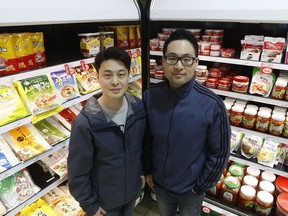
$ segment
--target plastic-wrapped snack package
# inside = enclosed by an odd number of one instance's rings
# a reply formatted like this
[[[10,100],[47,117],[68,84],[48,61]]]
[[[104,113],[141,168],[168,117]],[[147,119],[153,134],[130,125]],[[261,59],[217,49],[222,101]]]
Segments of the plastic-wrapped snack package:
[[[231,132],[231,144],[230,151],[233,152],[234,150],[237,151],[240,144],[244,136],[244,133],[239,131],[233,130]]]
[[[49,205],[54,205],[61,201],[62,198],[65,197],[65,193],[57,187],[53,189],[43,196],[42,195],[42,199],[46,201]]]
[[[1,106],[0,113],[0,126],[4,125],[27,116],[30,114],[25,105],[18,94],[17,91],[14,86],[10,85],[11,84],[7,84],[5,85],[0,85],[0,108]]]
[[[271,167],[273,167],[274,166],[277,153],[277,151],[279,143],[269,139],[265,139],[263,145],[260,150],[258,154],[257,155],[257,159],[258,163]]]
[[[37,76],[24,79],[14,82],[21,97],[32,114],[33,115],[32,120],[33,123],[52,115],[62,110],[63,108],[59,99],[58,95],[52,82],[47,75],[41,75]]]
[[[51,148],[51,147],[31,123],[27,123],[29,124],[23,125],[21,126],[4,133],[2,135],[9,145],[14,151],[20,159],[24,161],[29,159],[46,151]]]
[[[52,72],[50,75],[53,82],[56,90],[58,93],[61,103],[65,103],[67,101],[80,96],[78,88],[76,83],[76,79],[75,74],[66,74],[68,73],[64,70],[61,70],[61,71]]]
[[[40,191],[40,189],[33,181],[29,173],[26,169],[22,169],[24,170],[19,171],[8,177],[3,180],[0,181],[0,198],[4,205],[6,206],[7,210],[9,210],[17,206],[32,196],[36,193]]]
[[[41,120],[34,124],[35,127],[45,140],[52,146],[70,137],[70,132],[63,126],[51,117],[48,117],[48,118]]]
[[[0,162],[1,160],[0,167],[0,173],[11,168],[12,167],[20,163],[20,162],[14,154],[7,143],[4,138],[0,135]]]
[[[263,144],[264,139],[260,137],[253,135],[249,134],[245,134],[244,138],[242,139],[241,146],[241,153],[244,157],[249,158],[255,158],[260,150]]]

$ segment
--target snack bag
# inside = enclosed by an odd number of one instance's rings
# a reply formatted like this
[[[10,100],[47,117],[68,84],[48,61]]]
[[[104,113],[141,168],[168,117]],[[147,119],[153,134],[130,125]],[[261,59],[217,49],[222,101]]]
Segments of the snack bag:
[[[28,52],[27,48],[28,48],[27,40],[24,33],[15,33],[13,34],[12,34],[14,49],[14,50],[16,57],[18,60],[19,69],[22,71],[29,70],[30,68],[29,60],[28,56]]]
[[[36,66],[43,67],[41,66],[45,66],[46,62],[46,56],[44,44],[44,36],[43,32],[37,32],[33,33],[29,33],[31,34],[31,38],[33,47],[34,54],[33,52],[33,58],[36,64]]]
[[[230,151],[233,152],[234,150],[237,151],[240,144],[244,136],[244,133],[239,131],[233,130],[231,130],[231,144]]]
[[[271,167],[273,167],[274,166],[277,153],[277,151],[279,143],[271,140],[269,139],[265,139],[264,143],[260,151],[257,156],[257,159],[258,163]]]
[[[5,84],[7,85],[0,85],[0,105],[1,109],[0,110],[0,126],[1,126],[27,116],[30,114],[23,102],[18,94],[18,93],[14,86],[10,84]]]
[[[0,167],[0,173],[7,170],[20,163],[20,162],[14,154],[7,143],[2,136],[1,134],[0,136],[0,162],[1,160]]]
[[[253,135],[249,134],[245,134],[244,138],[242,139],[241,146],[241,153],[244,157],[249,158],[255,158],[260,150],[262,146],[264,139],[260,137]]]

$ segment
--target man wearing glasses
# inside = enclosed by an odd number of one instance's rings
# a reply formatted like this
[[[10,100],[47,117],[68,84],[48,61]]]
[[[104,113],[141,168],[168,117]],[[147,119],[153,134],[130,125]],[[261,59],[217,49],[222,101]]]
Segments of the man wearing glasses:
[[[177,30],[170,35],[164,45],[162,62],[164,67],[166,79],[165,81],[154,85],[144,92],[143,98],[147,114],[147,141],[144,146],[146,181],[155,192],[161,216],[175,216],[178,207],[180,216],[199,216],[201,211],[202,202],[205,196],[205,192],[215,185],[220,178],[229,157],[230,151],[230,126],[225,107],[221,99],[215,94],[204,86],[195,81],[194,74],[195,69],[198,64],[198,45],[196,39],[189,31],[183,30]]]

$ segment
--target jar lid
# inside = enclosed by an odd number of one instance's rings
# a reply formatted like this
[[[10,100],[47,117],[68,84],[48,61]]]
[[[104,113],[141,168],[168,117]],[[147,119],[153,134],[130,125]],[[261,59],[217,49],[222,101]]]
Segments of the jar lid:
[[[286,178],[282,176],[278,176],[276,180],[276,186],[282,191],[286,193],[288,193],[288,178]]]
[[[222,78],[218,80],[218,84],[230,84],[230,80],[226,78]]]
[[[244,113],[248,114],[249,115],[256,115],[257,114],[257,110],[256,110],[252,108],[247,108],[246,106],[246,110],[245,108]],[[259,173],[260,175],[260,170]]]
[[[156,60],[154,59],[150,59],[150,63],[156,63]]]
[[[226,108],[227,109],[229,110],[229,108],[230,110],[233,104],[233,102],[229,101],[224,101],[226,100],[223,101]]]
[[[268,181],[261,181],[259,184],[259,189],[262,190],[272,193],[275,191],[275,185],[272,183]]]
[[[275,85],[282,87],[286,87],[287,85],[287,80],[286,79],[278,78],[276,81]]]
[[[224,181],[225,185],[229,186],[228,187],[233,189],[239,187],[240,184],[238,179],[236,177],[232,176],[229,176],[225,178]]]
[[[260,111],[264,110],[270,113],[272,112],[272,109],[268,107],[260,107],[259,110]]]
[[[260,169],[253,167],[249,167],[251,166],[247,167],[246,171],[248,175],[251,175],[257,177],[260,175]]]
[[[271,113],[270,113],[265,110],[261,110],[259,111],[258,112],[258,116],[265,118],[270,118],[271,117]]]
[[[242,194],[246,197],[251,198],[255,196],[256,195],[256,191],[252,186],[246,185],[242,185],[244,186],[241,186],[240,190]]]
[[[262,202],[266,204],[274,203],[273,202],[274,198],[269,192],[265,191],[259,191],[257,194],[258,199]]]
[[[244,106],[238,105],[234,105],[232,108],[233,111],[238,112],[243,112],[244,110]]]
[[[232,165],[229,167],[229,171],[232,175],[236,176],[240,176],[243,175],[243,171],[244,172],[242,167],[241,167],[237,165]]]
[[[279,195],[278,194],[277,201],[277,205],[281,207],[281,209],[283,209],[288,215],[288,203],[287,205],[288,201],[288,193],[283,193]]]
[[[207,68],[207,66],[205,65],[199,65],[198,64],[197,69],[202,70],[206,70]]]
[[[239,82],[249,82],[249,77],[245,76],[234,76],[233,80]]]
[[[277,176],[273,173],[267,171],[263,171],[261,175],[261,178],[264,180],[269,181],[273,183],[275,181],[276,177]]]
[[[248,175],[244,176],[243,180],[244,184],[249,185],[253,186],[251,187],[256,187],[258,185],[258,181],[256,177],[251,175]]]
[[[273,116],[271,118],[277,121],[285,121],[285,115],[284,115],[280,113],[277,112],[271,115]]]
[[[206,82],[213,82],[217,83],[218,82],[218,78],[207,78]]]
[[[251,108],[256,110],[257,112],[258,110],[258,106],[250,104],[248,104],[247,103],[246,108]]]
[[[273,111],[277,110],[285,112],[287,111],[287,108],[286,107],[276,106],[278,105],[274,106],[274,107]]]

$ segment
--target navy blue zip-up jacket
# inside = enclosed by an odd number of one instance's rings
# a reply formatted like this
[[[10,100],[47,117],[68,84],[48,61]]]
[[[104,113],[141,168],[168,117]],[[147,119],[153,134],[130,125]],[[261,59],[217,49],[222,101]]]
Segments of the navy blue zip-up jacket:
[[[145,162],[145,174],[152,174],[154,183],[163,189],[177,193],[184,193],[193,189],[194,193],[201,194],[205,192],[218,182],[229,157],[230,151],[230,125],[225,106],[221,99],[213,92],[197,82],[194,78],[181,88],[173,91],[169,86],[168,80],[154,85],[144,92],[143,100],[147,115],[147,132],[146,137],[147,141],[144,146]]]
[[[143,173],[141,158],[145,128],[145,119],[146,115],[142,101],[133,96],[125,94],[128,104],[128,111],[124,134],[121,130],[120,126],[115,123],[104,113],[95,97],[90,98],[80,113],[73,121],[69,146],[68,165],[68,181],[69,189],[74,198],[80,203],[80,205],[88,216],[94,215],[97,211],[99,206],[106,210],[110,210],[134,200],[141,188],[141,176]]]

